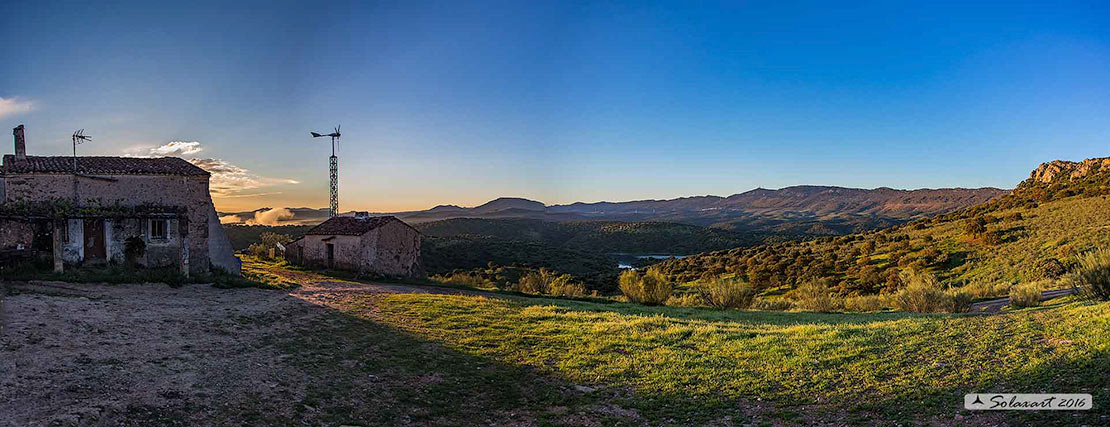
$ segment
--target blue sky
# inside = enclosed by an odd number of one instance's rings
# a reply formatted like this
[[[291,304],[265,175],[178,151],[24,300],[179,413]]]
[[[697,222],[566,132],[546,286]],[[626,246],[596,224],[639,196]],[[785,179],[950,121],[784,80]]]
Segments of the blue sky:
[[[71,131],[84,127],[95,141],[78,149],[84,155],[150,155],[152,149],[179,140],[177,155],[213,160],[230,172],[219,185],[216,205],[225,211],[268,206],[327,206],[327,143],[306,133],[343,124],[341,153],[341,208],[383,211],[426,208],[438,204],[474,205],[499,196],[522,196],[550,203],[733,194],[755,188],[810,184],[894,188],[1014,186],[1043,160],[1110,156],[1110,7],[1100,2],[988,3],[973,5],[880,2],[845,5],[840,2],[735,2],[720,4],[684,2],[363,2],[64,3],[8,1],[0,23],[0,120],[10,126],[26,123],[30,154],[67,154]]]

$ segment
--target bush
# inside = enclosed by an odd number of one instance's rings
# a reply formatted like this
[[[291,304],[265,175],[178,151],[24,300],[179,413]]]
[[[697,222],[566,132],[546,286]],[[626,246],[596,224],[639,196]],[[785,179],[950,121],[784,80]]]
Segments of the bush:
[[[755,297],[756,292],[750,284],[737,278],[728,278],[717,277],[699,281],[697,287],[698,292],[704,303],[712,307],[746,309],[750,307]]]
[[[1080,290],[1080,294],[1088,298],[1106,301],[1110,300],[1110,250],[1102,249],[1092,251],[1078,257],[1078,265],[1074,273]]]
[[[807,311],[828,312],[837,310],[839,307],[838,301],[832,294],[829,288],[817,282],[808,282],[795,289],[792,293],[792,297],[795,307]]]
[[[983,234],[983,243],[987,245],[994,246],[1001,245],[1004,241],[1004,237],[1003,233],[998,229],[988,231]]]
[[[891,302],[894,307],[903,311],[919,313],[939,313],[946,312],[951,313],[966,312],[970,309],[971,295],[966,292],[946,292],[935,276],[927,273],[917,273],[910,271],[903,271],[904,288],[891,296]]]
[[[626,270],[619,275],[619,287],[622,292],[629,300],[647,305],[658,305],[664,303],[670,297],[672,289],[672,284],[661,274],[655,270],[648,270],[643,273],[640,273],[634,270]]]
[[[884,295],[865,295],[849,297],[844,299],[843,303],[845,311],[860,312],[867,312],[880,311],[889,306],[888,297]]]
[[[1045,279],[1055,279],[1064,275],[1067,271],[1067,269],[1061,261],[1053,258],[1049,258],[1038,263],[1037,270],[1040,276]]]
[[[490,281],[478,274],[461,271],[459,272],[455,272],[445,275],[436,275],[429,278],[430,280],[443,283],[469,286],[477,288],[487,288],[495,286]]]
[[[520,278],[519,285],[519,292],[556,296],[575,297],[586,296],[586,291],[583,285],[571,282],[571,276],[566,274],[561,274],[545,269],[541,269],[538,271],[531,271],[525,274]]]
[[[947,311],[951,313],[966,313],[971,311],[973,302],[975,298],[973,294],[962,289],[951,289],[946,293],[949,299]]]
[[[141,237],[133,236],[125,240],[124,248],[125,260],[128,266],[134,267],[139,266],[141,258],[143,257],[146,247],[145,242]]]
[[[963,286],[960,291],[972,298],[995,298],[1008,295],[1010,288],[1013,286],[1010,282],[974,282]]]
[[[1030,283],[1013,286],[1010,290],[1009,297],[1011,306],[1017,308],[1034,307],[1042,305],[1040,299],[1042,292],[1041,286],[1036,283]]]
[[[986,232],[986,226],[987,222],[984,218],[980,217],[976,217],[974,218],[970,218],[965,221],[963,229],[965,233],[973,237],[976,237]]]
[[[704,305],[700,295],[693,293],[684,293],[670,296],[665,303],[666,306],[675,307],[699,307]]]
[[[785,311],[794,308],[794,304],[789,300],[778,298],[774,299],[756,298],[752,304],[751,308],[758,310],[769,311]]]
[[[285,247],[293,240],[290,235],[268,232],[263,232],[260,236],[261,242],[250,244],[247,250],[249,254],[258,258],[269,260],[275,258],[280,258],[280,251],[278,245]]]

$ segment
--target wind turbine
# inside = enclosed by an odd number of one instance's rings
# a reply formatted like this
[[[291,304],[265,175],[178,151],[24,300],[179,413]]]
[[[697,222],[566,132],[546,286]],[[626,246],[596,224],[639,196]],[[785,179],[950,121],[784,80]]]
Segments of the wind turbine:
[[[341,135],[340,130],[340,126],[336,126],[333,133],[327,134],[322,134],[315,132],[310,132],[311,136],[315,138],[327,136],[331,138],[332,146],[332,154],[330,158],[330,210],[329,217],[338,217],[338,162],[336,152],[339,141]]]

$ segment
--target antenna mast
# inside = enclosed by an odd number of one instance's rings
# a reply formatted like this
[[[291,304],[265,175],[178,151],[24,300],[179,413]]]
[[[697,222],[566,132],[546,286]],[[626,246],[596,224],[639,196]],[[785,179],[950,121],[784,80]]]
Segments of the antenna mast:
[[[88,135],[84,135],[84,129],[80,129],[72,134],[73,148],[73,169],[75,176],[78,172],[77,163],[76,147],[77,145],[87,141],[92,141],[92,137]]]
[[[332,154],[329,159],[330,171],[330,208],[329,217],[334,217],[338,216],[338,159],[336,154],[340,137],[341,135],[340,130],[341,126],[336,126],[333,133],[329,134],[321,134],[314,132],[309,132],[314,138],[326,136],[331,137],[332,147]]]

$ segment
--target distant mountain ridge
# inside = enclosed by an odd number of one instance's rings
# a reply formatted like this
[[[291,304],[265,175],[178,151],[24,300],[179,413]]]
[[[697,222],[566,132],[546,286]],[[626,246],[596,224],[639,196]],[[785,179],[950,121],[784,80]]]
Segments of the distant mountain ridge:
[[[411,223],[419,223],[456,218],[514,219],[523,218],[557,222],[595,220],[636,222],[652,221],[716,227],[733,231],[764,232],[795,234],[840,234],[866,229],[892,225],[919,217],[946,213],[1001,197],[1010,191],[994,188],[965,189],[961,188],[903,190],[888,188],[865,189],[806,185],[789,187],[776,190],[759,188],[725,197],[708,195],[659,200],[644,200],[620,202],[580,202],[564,205],[546,205],[540,202],[522,198],[504,197],[470,208],[451,205],[440,205],[428,210],[388,213]],[[297,209],[291,218],[279,220],[278,224],[309,223],[326,219],[327,210]],[[222,214],[244,218],[256,215],[258,211]]]

